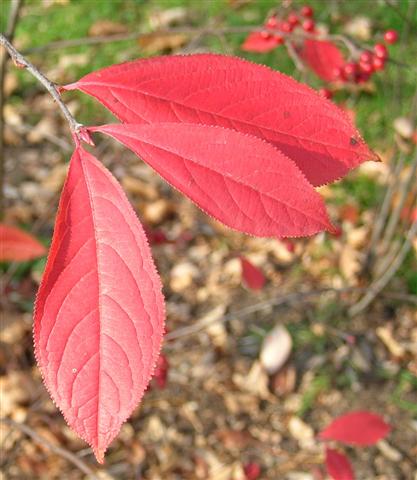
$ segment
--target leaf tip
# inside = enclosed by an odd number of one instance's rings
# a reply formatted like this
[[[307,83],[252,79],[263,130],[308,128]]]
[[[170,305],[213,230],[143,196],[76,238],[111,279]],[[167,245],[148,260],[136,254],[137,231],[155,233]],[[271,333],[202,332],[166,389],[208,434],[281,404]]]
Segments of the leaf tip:
[[[99,464],[104,464],[104,456],[106,449],[107,448],[93,448],[93,451],[96,459]]]

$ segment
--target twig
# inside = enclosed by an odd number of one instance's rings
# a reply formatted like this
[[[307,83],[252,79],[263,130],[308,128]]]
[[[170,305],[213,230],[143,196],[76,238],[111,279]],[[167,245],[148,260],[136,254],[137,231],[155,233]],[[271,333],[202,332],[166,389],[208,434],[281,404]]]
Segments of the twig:
[[[80,459],[75,455],[68,451],[60,447],[54,445],[46,439],[37,433],[27,425],[17,422],[7,418],[1,418],[0,421],[5,424],[20,431],[31,438],[35,442],[47,448],[54,453],[61,457],[66,459],[80,470],[90,478],[94,480],[99,480],[98,476]]]
[[[291,58],[295,66],[299,71],[303,72],[305,69],[304,63],[302,61],[296,50],[291,42],[292,41],[286,41],[285,44],[289,57]]]
[[[389,213],[392,197],[397,184],[397,180],[403,167],[405,159],[405,155],[402,153],[394,168],[394,159],[398,150],[396,149],[391,159],[391,172],[391,179],[386,191],[381,208],[374,222],[374,226],[372,232],[367,254],[368,258],[367,264],[371,263],[374,256],[374,251],[382,235]]]
[[[104,44],[135,40],[143,36],[147,37],[180,34],[192,36],[215,36],[231,34],[239,34],[257,32],[264,32],[272,34],[278,33],[273,29],[262,27],[238,26],[213,29],[210,27],[199,28],[185,27],[178,27],[150,32],[145,32],[141,31],[91,37],[83,37],[76,39],[55,41],[38,47],[28,48],[23,53],[27,55],[43,52],[49,50]],[[363,48],[355,44],[352,40],[345,36],[340,34],[330,34],[319,36],[306,32],[297,31],[295,32],[278,32],[284,37],[289,40],[302,39],[308,38],[322,40],[328,40],[343,44],[348,50],[351,56],[358,57]],[[405,64],[390,57],[390,61],[398,66],[413,69],[417,69],[416,67]]]
[[[384,0],[384,3],[394,11],[408,26],[414,28],[412,29],[417,29],[417,24],[416,24],[410,20],[413,18],[415,17],[411,16],[404,15],[402,11],[390,0]],[[415,2],[410,2],[410,6],[411,5],[415,4]]]
[[[408,177],[404,182],[401,187],[400,199],[392,212],[388,222],[380,248],[380,253],[384,254],[395,232],[402,211],[408,194],[414,183],[416,178],[417,166],[417,151],[416,154],[411,165],[410,171]]]
[[[5,158],[4,154],[5,146],[4,134],[5,124],[4,116],[5,94],[5,78],[7,63],[7,56],[5,55],[1,58],[0,69],[0,220],[2,220],[4,216],[5,206],[4,189],[5,173]],[[12,0],[5,35],[12,42],[19,15],[20,8],[22,4],[22,0]]]
[[[78,136],[79,131],[83,126],[75,120],[65,104],[61,99],[58,91],[54,83],[53,83],[22,55],[17,51],[4,35],[0,34],[0,44],[4,46],[17,66],[27,69],[46,89],[54,99],[61,110],[69,125],[74,136]]]
[[[286,304],[305,301],[309,298],[322,295],[328,293],[332,293],[339,295],[346,293],[364,293],[369,289],[360,287],[343,287],[339,289],[329,287],[327,288],[291,293],[263,301],[243,308],[234,312],[229,313],[219,318],[206,319],[204,318],[196,322],[192,325],[174,330],[165,335],[165,341],[170,342],[186,336],[194,335],[198,333],[214,323],[225,323],[232,319],[247,317],[257,312]],[[417,305],[417,295],[412,295],[397,293],[387,292],[384,296],[389,299],[412,303]]]
[[[417,232],[417,220],[415,220],[409,230],[402,247],[398,254],[389,267],[382,276],[373,282],[366,293],[361,300],[351,307],[348,312],[350,316],[354,316],[363,311],[376,297],[388,283],[401,265],[411,247],[411,243]]]

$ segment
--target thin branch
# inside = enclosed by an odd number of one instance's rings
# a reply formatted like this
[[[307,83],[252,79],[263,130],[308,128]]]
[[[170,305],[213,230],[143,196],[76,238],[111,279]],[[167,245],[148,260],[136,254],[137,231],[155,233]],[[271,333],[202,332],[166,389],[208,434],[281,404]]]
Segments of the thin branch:
[[[368,306],[386,286],[395,274],[403,262],[407,254],[411,247],[412,241],[417,233],[417,221],[416,219],[409,230],[405,240],[401,249],[391,265],[380,278],[376,279],[370,286],[363,298],[349,309],[349,315],[354,316],[366,309]]]
[[[218,323],[225,323],[230,320],[238,318],[242,319],[260,311],[287,304],[298,302],[306,302],[310,297],[320,296],[327,293],[332,293],[338,295],[346,293],[364,293],[369,289],[361,287],[343,287],[339,289],[329,287],[327,288],[298,292],[294,292],[260,302],[229,313],[221,317],[217,318],[202,319],[196,322],[192,325],[176,329],[166,334],[164,340],[168,342],[176,340],[180,338],[196,334],[213,324]],[[412,295],[388,292],[382,296],[388,299],[417,304],[417,295]]]
[[[5,127],[4,113],[5,97],[5,79],[7,64],[7,55],[5,55],[1,58],[0,65],[0,220],[2,220],[4,216],[5,206],[4,189],[5,175],[5,157],[4,153],[5,147],[4,131]],[[19,15],[20,9],[22,4],[22,0],[12,0],[5,35],[12,42]]]
[[[417,23],[412,22],[411,19],[414,18],[413,16],[405,15],[398,7],[395,3],[390,0],[384,0],[384,3],[389,7],[395,12],[396,12],[399,17],[410,27],[414,29],[417,29]],[[413,3],[415,2],[410,2],[411,5],[415,4]]]
[[[304,64],[293,45],[290,40],[284,43],[286,48],[289,56],[292,60],[295,66],[299,71],[304,72],[305,68]]]
[[[5,424],[20,431],[31,438],[35,442],[45,447],[57,455],[65,459],[71,463],[86,475],[93,480],[99,480],[98,476],[86,465],[86,463],[79,458],[77,456],[66,450],[53,444],[30,428],[30,427],[22,423],[16,422],[10,419],[6,418],[1,418],[0,421]]]
[[[60,108],[70,127],[72,133],[75,137],[83,126],[76,121],[65,104],[61,99],[58,91],[56,85],[52,82],[44,75],[31,63],[22,55],[17,51],[4,35],[0,34],[0,44],[4,46],[12,58],[16,66],[24,68],[28,70],[46,89],[54,99]]]
[[[384,254],[394,234],[400,218],[401,213],[405,204],[408,194],[413,186],[416,178],[417,166],[417,151],[416,154],[411,165],[409,174],[407,178],[401,186],[400,198],[397,204],[392,212],[388,222],[380,248],[380,252]]]
[[[396,149],[391,159],[390,165],[391,167],[391,179],[386,191],[381,208],[373,224],[373,228],[368,249],[368,259],[371,260],[374,256],[374,251],[382,235],[389,214],[391,202],[399,176],[404,164],[405,156],[402,152],[399,159],[394,168],[394,159],[396,155]]]
[[[276,30],[263,27],[238,26],[236,27],[226,27],[215,29],[211,27],[196,28],[190,27],[175,27],[168,29],[158,30],[151,32],[145,32],[141,31],[91,37],[82,37],[77,39],[63,40],[52,42],[42,46],[29,48],[23,52],[26,55],[43,52],[47,50],[51,50],[84,46],[99,45],[118,42],[136,40],[143,36],[147,37],[180,34],[192,36],[215,36],[231,34],[245,34],[255,32],[266,32],[272,34],[277,34]],[[289,40],[301,40],[307,38],[332,41],[343,44],[352,56],[356,58],[364,49],[360,46],[355,44],[350,38],[340,34],[328,34],[320,36],[311,33],[298,31],[290,32],[280,32],[278,33]],[[408,65],[391,58],[387,59],[398,66],[413,69],[417,69],[416,67]]]

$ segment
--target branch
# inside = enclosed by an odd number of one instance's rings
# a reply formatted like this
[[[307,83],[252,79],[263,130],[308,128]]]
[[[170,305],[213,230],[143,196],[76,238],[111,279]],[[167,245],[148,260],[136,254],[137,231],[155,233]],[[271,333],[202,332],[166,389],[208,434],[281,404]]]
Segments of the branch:
[[[52,82],[44,75],[31,63],[22,55],[18,52],[4,35],[0,34],[0,44],[4,46],[13,60],[16,66],[26,69],[41,83],[54,99],[57,104],[60,108],[69,125],[71,131],[74,137],[77,138],[83,125],[77,122],[70,112],[65,104],[61,99],[56,85]]]
[[[363,298],[349,309],[349,315],[354,316],[363,311],[376,297],[385,287],[389,282],[403,262],[411,246],[412,241],[417,233],[417,220],[415,220],[408,231],[407,235],[402,247],[390,266],[383,275],[372,283]]]
[[[235,26],[237,27],[227,27],[215,29],[211,27],[196,28],[190,27],[177,27],[149,32],[140,31],[110,35],[105,35],[93,37],[82,37],[77,39],[61,40],[49,43],[45,45],[30,48],[24,51],[24,54],[40,53],[49,50],[96,45],[126,41],[136,40],[144,36],[148,37],[181,34],[193,36],[214,36],[230,34],[246,34],[256,32],[266,32],[271,34],[275,34],[276,30],[265,27]],[[328,34],[321,36],[306,32],[297,31],[295,32],[278,32],[287,40],[304,39],[308,38],[322,40],[328,40],[343,44],[347,49],[351,56],[357,57],[365,49],[357,45],[349,38],[340,34]],[[417,69],[416,67],[408,65],[391,58],[387,59],[398,66],[413,69]]]
[[[43,437],[41,436],[28,426],[24,424],[17,422],[7,418],[1,418],[0,421],[5,424],[20,431],[31,438],[36,443],[45,447],[54,453],[63,458],[67,460],[75,466],[86,475],[93,480],[98,480],[98,476],[79,458],[77,456],[66,450],[53,444]]]
[[[330,287],[320,289],[289,293],[284,295],[263,301],[243,308],[234,312],[229,313],[220,318],[202,319],[189,326],[178,328],[165,335],[164,340],[169,342],[187,336],[196,334],[213,324],[218,322],[225,323],[232,319],[247,317],[257,312],[289,303],[302,302],[307,300],[308,298],[322,295],[326,293],[333,293],[337,295],[356,292],[365,293],[368,289],[360,287],[342,287],[340,289]],[[387,293],[384,296],[390,299],[412,303],[417,305],[417,296],[398,293]]]

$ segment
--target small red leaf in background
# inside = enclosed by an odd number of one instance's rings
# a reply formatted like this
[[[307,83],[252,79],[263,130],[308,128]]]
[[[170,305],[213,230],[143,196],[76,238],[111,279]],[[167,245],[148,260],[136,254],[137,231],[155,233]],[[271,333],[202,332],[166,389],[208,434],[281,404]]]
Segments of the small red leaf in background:
[[[349,459],[345,455],[341,453],[336,450],[330,448],[326,448],[326,467],[329,474],[333,480],[354,480],[355,476],[351,465]]]
[[[390,432],[391,428],[379,415],[366,411],[356,411],[341,416],[337,418],[326,428],[318,435],[321,440],[335,440],[349,445],[368,446],[373,445],[386,436]]]
[[[350,170],[367,160],[374,160],[378,158],[367,146],[345,113],[334,104],[323,98],[313,89],[269,68],[236,57],[211,54],[194,54],[196,55],[155,57],[112,66],[87,75],[77,82],[66,86],[66,90],[78,89],[96,98],[123,122],[133,124],[178,123],[220,126],[256,136],[269,142],[294,161],[310,182],[316,186],[341,178]]]
[[[246,480],[256,480],[261,477],[260,476],[262,472],[261,471],[261,467],[258,463],[254,462],[248,462],[250,463],[245,464],[243,468]]]
[[[320,78],[328,82],[334,81],[338,79],[338,73],[345,63],[345,61],[341,52],[335,44],[329,41],[310,39],[306,39],[301,53],[301,57]]]
[[[25,261],[34,259],[45,255],[47,251],[45,247],[35,238],[26,232],[14,227],[2,224],[0,224],[0,261]]]
[[[154,373],[152,380],[152,384],[156,385],[160,389],[164,389],[166,386],[168,375],[169,362],[164,354],[160,354]]]
[[[292,161],[272,146],[256,137],[242,134],[234,130],[210,126],[193,124],[168,123],[147,125],[114,124],[91,128],[90,130],[103,132],[115,138],[131,149],[172,185],[193,200],[201,209],[231,228],[262,237],[308,236],[326,229],[332,231],[322,199]]]
[[[265,283],[265,277],[262,271],[245,258],[240,256],[239,258],[241,263],[242,271],[242,278],[247,287],[253,290],[258,290],[262,289]]]
[[[36,300],[34,319],[34,335],[35,353],[46,387],[68,423],[93,449],[98,461],[102,463],[105,451],[140,400],[149,382],[159,355],[164,327],[164,305],[160,280],[155,268],[144,232],[122,189],[113,176],[91,154],[78,147],[73,155],[61,198],[51,247],[46,268]]]
[[[253,32],[248,35],[241,47],[245,51],[261,53],[265,53],[270,51],[276,48],[280,42],[275,35],[267,35],[263,32]]]

